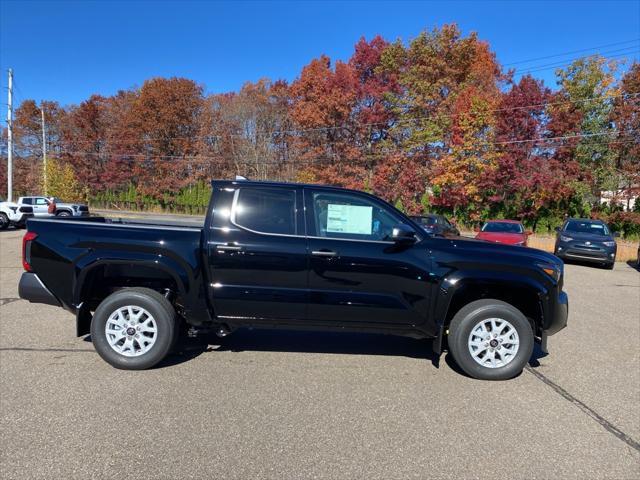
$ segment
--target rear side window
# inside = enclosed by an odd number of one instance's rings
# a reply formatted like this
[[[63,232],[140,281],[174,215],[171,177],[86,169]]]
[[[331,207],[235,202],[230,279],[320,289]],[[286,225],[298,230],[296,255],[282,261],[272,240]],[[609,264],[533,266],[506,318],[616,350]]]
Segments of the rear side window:
[[[48,205],[48,203],[45,198],[36,198],[36,200],[35,204],[38,205]]]
[[[267,188],[240,188],[232,213],[234,223],[242,227],[262,233],[283,234],[296,235],[295,190],[291,189]]]

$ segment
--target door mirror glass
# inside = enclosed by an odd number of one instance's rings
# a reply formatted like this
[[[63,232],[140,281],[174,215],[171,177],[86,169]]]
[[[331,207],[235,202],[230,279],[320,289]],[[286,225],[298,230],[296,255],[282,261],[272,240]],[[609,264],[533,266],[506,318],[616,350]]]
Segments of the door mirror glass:
[[[409,226],[404,224],[399,224],[393,227],[391,238],[394,242],[400,244],[410,244],[415,243],[416,239],[415,233],[413,229]]]

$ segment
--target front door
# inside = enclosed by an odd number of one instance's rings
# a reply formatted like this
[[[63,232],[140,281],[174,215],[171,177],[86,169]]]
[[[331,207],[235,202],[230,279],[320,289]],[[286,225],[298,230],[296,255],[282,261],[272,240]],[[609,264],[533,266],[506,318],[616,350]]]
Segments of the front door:
[[[39,217],[45,217],[49,216],[48,210],[49,206],[49,201],[44,197],[33,197],[33,208],[34,216]]]
[[[411,246],[399,246],[390,240],[393,227],[407,221],[402,215],[388,205],[369,195],[318,188],[304,188],[310,257],[309,287],[310,293],[308,316],[310,322],[333,322],[378,325],[385,324],[413,326],[427,324],[431,286],[429,275],[431,262],[428,250],[420,241]],[[416,231],[418,237],[424,236]]]
[[[214,209],[209,229],[207,250],[211,283],[207,286],[216,317],[231,322],[236,319],[248,320],[271,323],[277,322],[290,323],[304,320],[308,298],[307,283],[308,258],[302,211],[302,191],[293,187],[252,185],[248,181],[247,186],[225,187],[214,191]]]

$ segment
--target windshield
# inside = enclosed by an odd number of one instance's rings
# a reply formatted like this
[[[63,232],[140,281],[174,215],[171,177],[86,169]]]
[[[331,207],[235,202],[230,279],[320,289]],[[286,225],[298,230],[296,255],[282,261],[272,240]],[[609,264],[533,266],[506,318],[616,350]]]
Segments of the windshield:
[[[420,224],[425,225],[435,225],[437,222],[435,217],[420,217],[417,219]]]
[[[513,234],[523,233],[523,229],[521,224],[517,223],[495,222],[486,222],[482,229],[483,232],[502,233],[515,233]]]
[[[580,221],[572,220],[567,223],[564,230],[567,232],[584,233],[602,236],[609,236],[609,232],[607,228],[604,224],[586,221]]]

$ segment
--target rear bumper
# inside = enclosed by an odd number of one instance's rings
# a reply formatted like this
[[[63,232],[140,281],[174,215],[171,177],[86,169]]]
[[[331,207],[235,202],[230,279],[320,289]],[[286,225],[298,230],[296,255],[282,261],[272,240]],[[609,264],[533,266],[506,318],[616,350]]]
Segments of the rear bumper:
[[[46,287],[35,273],[29,272],[24,272],[21,277],[19,282],[18,289],[19,297],[33,303],[39,303],[57,306],[61,306],[60,302],[57,299]]]

